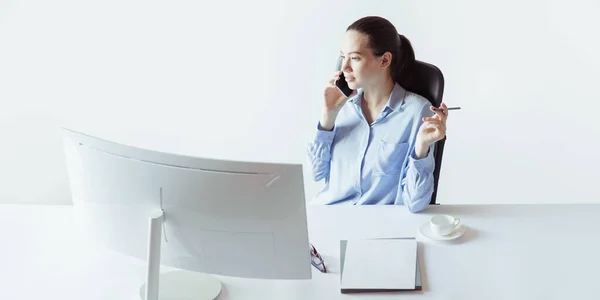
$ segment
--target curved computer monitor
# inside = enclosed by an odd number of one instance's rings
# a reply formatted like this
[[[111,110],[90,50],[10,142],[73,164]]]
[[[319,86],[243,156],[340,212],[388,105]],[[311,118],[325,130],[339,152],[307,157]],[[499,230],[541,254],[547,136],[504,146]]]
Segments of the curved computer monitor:
[[[161,237],[160,261],[162,265],[210,274],[265,279],[311,279],[311,270],[302,165],[234,161],[194,157],[158,152],[120,144],[62,128],[70,186],[74,207],[85,232],[94,240],[113,250],[144,260],[148,259],[149,218],[158,211],[163,211],[164,215]]]

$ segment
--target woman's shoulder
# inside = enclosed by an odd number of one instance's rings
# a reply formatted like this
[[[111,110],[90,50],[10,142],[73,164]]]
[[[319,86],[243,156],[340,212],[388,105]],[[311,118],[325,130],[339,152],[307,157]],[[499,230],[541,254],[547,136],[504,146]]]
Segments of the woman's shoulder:
[[[429,100],[422,96],[416,93],[407,90],[405,96],[403,107],[405,111],[413,112],[417,115],[421,115],[425,112],[430,112],[429,107],[433,104]]]
[[[430,101],[424,97],[414,92],[413,92],[406,90],[405,101],[408,105],[421,107],[425,105],[431,105]]]

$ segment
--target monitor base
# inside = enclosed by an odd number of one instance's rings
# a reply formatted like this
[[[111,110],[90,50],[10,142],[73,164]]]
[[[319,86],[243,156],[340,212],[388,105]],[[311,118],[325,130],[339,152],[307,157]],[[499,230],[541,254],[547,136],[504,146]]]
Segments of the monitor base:
[[[160,274],[159,287],[158,292],[160,300],[215,300],[219,295],[222,288],[221,281],[216,277],[212,275],[202,273],[187,271],[173,271]],[[146,284],[144,283],[140,288],[139,293],[140,299],[145,300],[145,294]]]

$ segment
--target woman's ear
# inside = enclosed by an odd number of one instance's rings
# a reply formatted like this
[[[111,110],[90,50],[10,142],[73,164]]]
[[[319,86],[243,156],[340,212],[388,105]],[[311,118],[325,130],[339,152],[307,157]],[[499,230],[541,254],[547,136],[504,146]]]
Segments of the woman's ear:
[[[390,52],[385,52],[381,57],[380,65],[381,69],[385,69],[389,67],[391,64],[391,62],[392,56]]]

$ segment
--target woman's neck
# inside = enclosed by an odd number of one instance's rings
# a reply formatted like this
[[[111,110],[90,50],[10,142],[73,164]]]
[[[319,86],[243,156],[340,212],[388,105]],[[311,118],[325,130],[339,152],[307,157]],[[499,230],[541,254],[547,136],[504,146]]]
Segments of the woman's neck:
[[[371,110],[381,110],[382,108],[389,99],[391,93],[394,87],[395,83],[391,78],[386,79],[386,80],[371,86],[363,88],[363,100],[365,103],[367,108]]]

